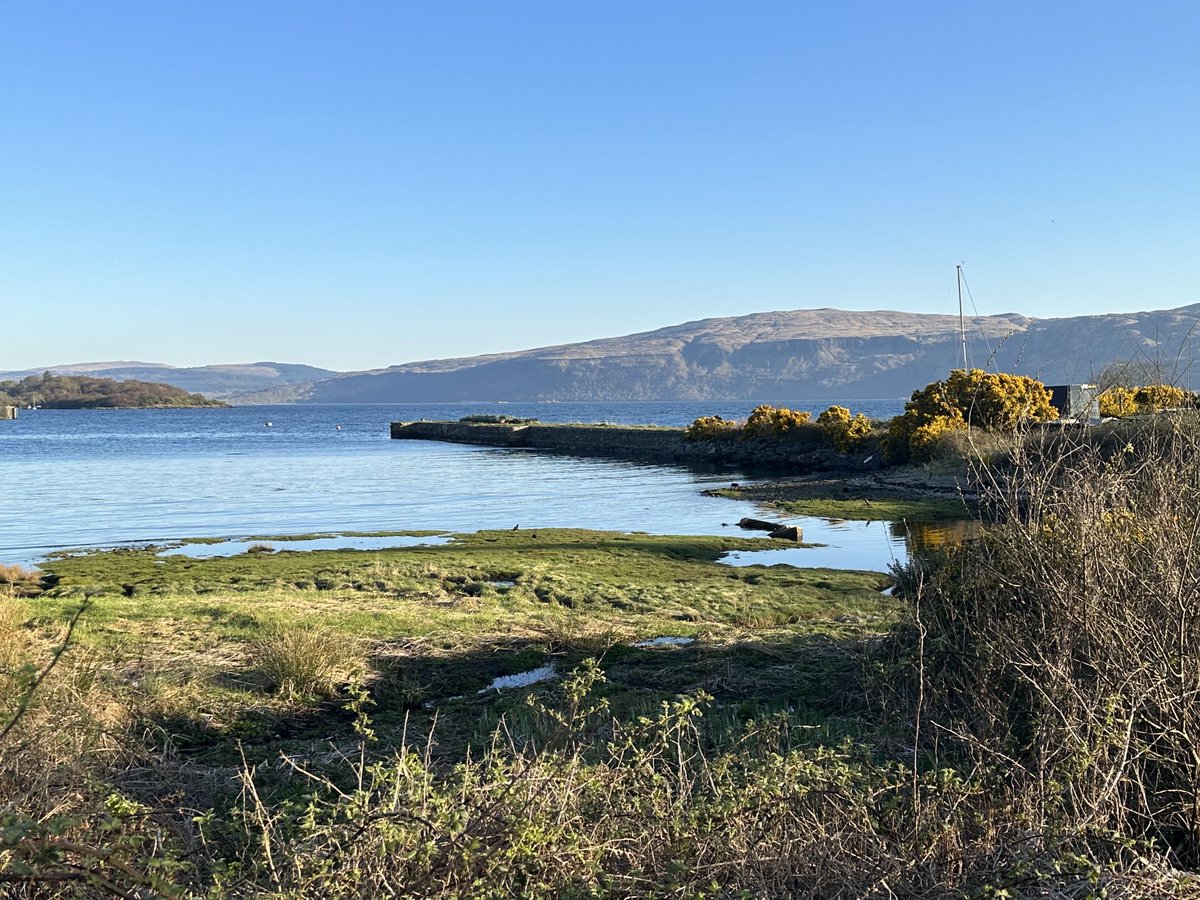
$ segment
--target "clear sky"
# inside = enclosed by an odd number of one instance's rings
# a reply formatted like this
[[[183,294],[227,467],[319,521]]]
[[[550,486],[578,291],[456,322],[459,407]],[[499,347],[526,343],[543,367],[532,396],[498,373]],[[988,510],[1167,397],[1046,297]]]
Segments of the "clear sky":
[[[1188,2],[706,2],[702,0],[438,2],[44,2],[12,0],[0,9],[0,371],[89,360],[134,359],[183,365],[274,360],[359,370],[419,359],[519,349],[629,333],[700,318],[810,307],[952,312],[955,263],[962,260],[980,313],[1018,312],[1041,317],[1173,307],[1200,301],[1200,3]]]

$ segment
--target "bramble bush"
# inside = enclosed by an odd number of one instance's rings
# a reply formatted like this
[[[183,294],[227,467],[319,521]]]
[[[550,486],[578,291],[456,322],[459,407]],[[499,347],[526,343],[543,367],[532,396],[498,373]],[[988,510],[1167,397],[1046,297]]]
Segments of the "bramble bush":
[[[1200,863],[1200,710],[1194,690],[1200,682],[1200,591],[1200,548],[1194,538],[1200,499],[1200,430],[1194,417],[1170,416],[1123,424],[1115,434],[1107,428],[1046,434],[1017,448],[1003,477],[980,469],[976,482],[990,520],[974,540],[937,558],[915,558],[894,572],[910,605],[909,646],[924,652],[919,672],[929,727],[945,752],[965,752],[980,760],[1004,760],[1004,786],[1027,816],[1028,832],[1105,835],[1109,846],[1156,848],[1176,866],[1195,870]],[[1184,896],[1167,890],[1133,896]]]
[[[988,431],[1011,431],[1023,424],[1048,421],[1057,417],[1057,413],[1050,403],[1050,391],[1039,382],[1029,377],[987,372],[979,369],[966,370],[955,369],[946,380],[934,382],[912,394],[903,414],[894,418],[889,425],[885,449],[889,459],[900,461],[908,459],[927,460],[937,455],[937,449],[947,435],[975,427]]]

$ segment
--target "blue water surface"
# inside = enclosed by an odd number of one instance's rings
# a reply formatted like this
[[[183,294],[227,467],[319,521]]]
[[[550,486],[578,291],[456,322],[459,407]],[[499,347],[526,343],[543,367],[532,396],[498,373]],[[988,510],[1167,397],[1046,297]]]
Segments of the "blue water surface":
[[[0,563],[32,563],[51,550],[208,537],[422,529],[454,532],[513,527],[576,527],[683,534],[729,533],[727,523],[764,512],[753,504],[701,496],[702,489],[745,478],[736,471],[706,473],[675,467],[542,454],[528,451],[389,439],[389,423],[396,420],[455,419],[474,413],[499,413],[559,422],[683,425],[704,414],[744,419],[750,403],[422,404],[259,406],[222,409],[136,410],[22,410],[19,419],[0,423]],[[903,400],[840,402],[877,418],[897,413]],[[896,553],[896,539],[877,522],[883,556]],[[795,404],[819,411],[829,404]]]

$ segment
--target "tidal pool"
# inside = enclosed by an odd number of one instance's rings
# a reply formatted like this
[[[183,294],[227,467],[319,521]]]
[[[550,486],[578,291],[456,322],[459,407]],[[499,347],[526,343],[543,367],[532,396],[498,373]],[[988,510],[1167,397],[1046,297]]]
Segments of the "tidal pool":
[[[637,642],[631,645],[638,648],[651,648],[669,646],[684,646],[695,642],[695,638],[685,637],[662,636]]]
[[[315,538],[306,538],[232,539],[214,542],[188,543],[160,551],[159,556],[187,556],[191,558],[202,559],[232,556],[247,552],[254,548],[264,548],[261,552],[335,550],[378,550],[401,547],[426,546],[445,544],[451,539],[447,536],[423,536],[401,535],[391,536],[323,535]]]

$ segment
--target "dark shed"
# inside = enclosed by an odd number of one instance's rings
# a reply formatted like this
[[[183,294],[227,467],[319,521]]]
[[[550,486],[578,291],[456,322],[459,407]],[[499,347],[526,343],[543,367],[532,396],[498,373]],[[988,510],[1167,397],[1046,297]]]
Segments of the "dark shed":
[[[1058,412],[1060,419],[1069,419],[1079,421],[1097,420],[1100,416],[1098,394],[1095,384],[1070,384],[1047,386],[1051,393],[1051,404]]]

